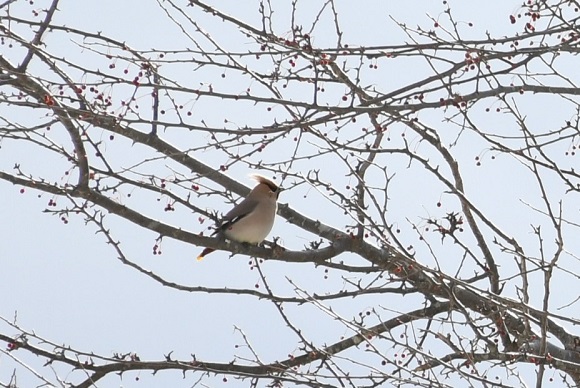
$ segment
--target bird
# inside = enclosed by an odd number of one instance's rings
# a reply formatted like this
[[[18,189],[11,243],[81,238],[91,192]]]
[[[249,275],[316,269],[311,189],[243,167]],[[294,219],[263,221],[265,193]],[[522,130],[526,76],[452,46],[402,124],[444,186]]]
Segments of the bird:
[[[277,184],[258,174],[250,176],[258,182],[245,199],[230,210],[223,218],[213,235],[242,243],[258,244],[266,238],[273,226],[277,209],[277,200],[281,190]],[[203,259],[207,255],[216,249],[206,247],[197,258],[198,261]]]

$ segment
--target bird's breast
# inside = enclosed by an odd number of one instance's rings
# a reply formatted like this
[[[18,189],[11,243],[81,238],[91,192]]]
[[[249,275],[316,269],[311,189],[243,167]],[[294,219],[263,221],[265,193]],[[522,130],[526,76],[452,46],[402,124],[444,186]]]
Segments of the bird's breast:
[[[255,244],[262,242],[270,232],[273,226],[277,207],[275,203],[265,203],[256,207],[256,209],[227,227],[224,231],[226,238],[240,242]]]

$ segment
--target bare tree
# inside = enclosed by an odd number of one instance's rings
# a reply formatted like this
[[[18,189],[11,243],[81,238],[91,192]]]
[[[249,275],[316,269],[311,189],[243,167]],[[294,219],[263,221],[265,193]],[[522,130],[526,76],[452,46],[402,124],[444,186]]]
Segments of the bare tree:
[[[8,0],[1,3],[0,146],[2,191],[15,185],[24,196],[36,191],[47,202],[45,211],[66,222],[79,216],[99,232],[94,244],[108,243],[120,262],[176,292],[227,297],[242,303],[250,297],[275,308],[271,320],[283,325],[296,351],[287,355],[287,345],[270,344],[279,357],[268,360],[251,347],[254,340],[240,332],[249,355],[239,356],[224,350],[223,360],[177,357],[159,350],[159,359],[146,362],[137,353],[98,354],[40,336],[9,317],[3,317],[4,358],[16,360],[36,355],[46,362],[36,369],[21,362],[4,386],[19,386],[17,377],[27,375],[42,386],[98,387],[103,377],[135,371],[173,371],[190,386],[233,376],[252,386],[372,387],[386,384],[429,387],[541,385],[556,379],[563,387],[580,385],[580,339],[578,329],[579,176],[573,156],[579,143],[578,2],[531,0],[498,17],[498,27],[479,25],[476,8],[458,16],[451,1],[443,1],[439,16],[421,16],[417,22],[384,18],[400,35],[361,36],[339,2],[255,2],[248,9],[241,3],[214,6],[198,0],[157,0],[158,31],[166,36],[167,46],[153,48],[109,32],[109,25],[97,31],[65,18],[68,3]],[[193,265],[208,265],[194,262],[199,247],[207,246],[234,254],[234,261],[250,256],[249,267],[259,273],[260,283],[247,288],[182,284],[150,270],[121,243],[125,224],[154,232],[153,254],[160,255],[164,241],[176,240],[188,247]],[[209,225],[249,190],[235,178],[256,170],[273,177],[284,187],[277,222],[285,222],[285,235],[272,238],[262,246],[250,246],[211,237]],[[300,315],[319,328],[339,327],[344,336],[313,338]],[[306,272],[322,267],[324,275],[302,279],[272,270],[293,267]],[[173,222],[174,213],[199,221],[197,227]],[[572,292],[558,292],[562,283]]]

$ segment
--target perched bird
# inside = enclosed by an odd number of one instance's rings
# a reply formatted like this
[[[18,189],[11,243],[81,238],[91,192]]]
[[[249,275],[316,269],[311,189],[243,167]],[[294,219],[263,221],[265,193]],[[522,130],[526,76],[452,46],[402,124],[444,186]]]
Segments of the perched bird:
[[[259,183],[252,190],[246,198],[227,213],[223,218],[214,235],[243,243],[257,244],[263,241],[272,229],[277,209],[277,201],[280,191],[278,185],[263,176],[257,175],[251,176]],[[205,248],[201,254],[196,258],[200,261],[206,255],[216,250],[212,248]]]

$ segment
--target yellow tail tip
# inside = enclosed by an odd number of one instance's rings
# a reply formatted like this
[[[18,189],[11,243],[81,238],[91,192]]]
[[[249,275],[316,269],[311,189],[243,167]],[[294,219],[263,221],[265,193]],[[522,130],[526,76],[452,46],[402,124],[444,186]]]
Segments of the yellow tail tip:
[[[214,251],[214,249],[212,248],[206,248],[198,255],[197,260],[200,261],[208,254]]]

